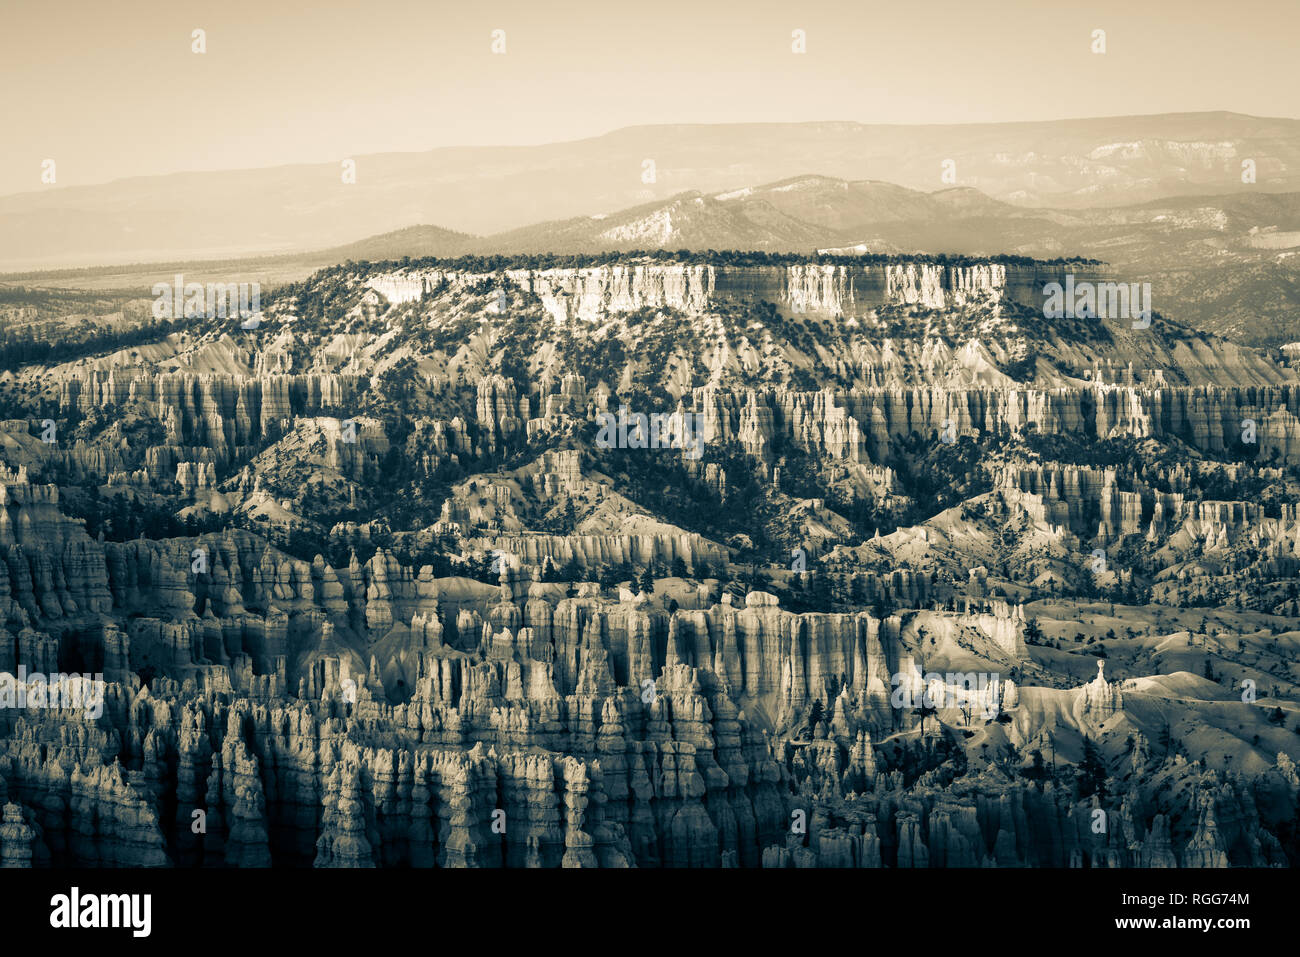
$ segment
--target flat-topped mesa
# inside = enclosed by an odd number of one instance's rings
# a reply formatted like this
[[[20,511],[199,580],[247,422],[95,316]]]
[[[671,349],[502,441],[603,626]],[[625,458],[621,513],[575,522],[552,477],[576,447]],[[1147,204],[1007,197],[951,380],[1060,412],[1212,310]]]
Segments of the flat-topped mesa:
[[[690,264],[646,262],[566,268],[504,270],[508,282],[539,298],[546,311],[560,324],[574,320],[596,321],[607,315],[649,308],[670,308],[694,315],[706,312],[720,300],[767,300],[787,314],[807,313],[833,317],[863,316],[879,306],[912,305],[928,309],[944,309],[1011,298],[1035,309],[1043,306],[1043,281],[1058,277],[1069,267],[1044,264],[1013,264],[976,262],[960,265],[918,261],[891,263],[792,263],[781,265]],[[417,268],[370,275],[366,285],[395,305],[412,302],[445,288],[481,287],[494,281],[494,274]]]
[[[715,266],[668,264],[612,264],[585,268],[523,269],[506,270],[505,275],[511,283],[539,298],[548,312],[560,323],[575,319],[594,320],[610,312],[629,312],[644,308],[672,308],[691,313],[702,313],[708,306],[714,290]],[[395,305],[419,300],[445,286],[476,286],[493,279],[490,275],[449,270],[431,269],[387,273],[369,277],[366,284]]]
[[[776,302],[796,313],[811,313],[835,317],[860,315],[872,308],[883,305],[916,305],[930,309],[942,309],[977,301],[1000,299],[1006,283],[1006,265],[989,263],[967,266],[946,266],[930,263],[901,263],[876,266],[797,264],[784,267],[784,290]],[[725,294],[728,289],[726,273],[718,288]]]
[[[671,308],[695,315],[708,309],[714,293],[717,269],[711,265],[668,265],[614,265],[580,269],[520,270],[508,271],[507,276],[527,291],[536,295],[558,323],[574,319],[594,321],[611,312],[630,312],[645,308]]]
[[[969,302],[1000,299],[1006,284],[1007,266],[993,263],[945,267],[929,263],[913,264],[885,266],[886,289],[885,294],[887,302],[893,304],[917,304],[933,309],[964,305]]]
[[[795,264],[779,267],[719,267],[715,283],[717,296],[766,299],[785,311],[836,317],[861,317],[880,307],[908,305],[929,309],[949,309],[979,302],[995,302],[1010,298],[1032,308],[1042,308],[1042,282],[1057,275],[1060,267],[1011,265],[991,262],[951,265],[921,261],[877,264]]]

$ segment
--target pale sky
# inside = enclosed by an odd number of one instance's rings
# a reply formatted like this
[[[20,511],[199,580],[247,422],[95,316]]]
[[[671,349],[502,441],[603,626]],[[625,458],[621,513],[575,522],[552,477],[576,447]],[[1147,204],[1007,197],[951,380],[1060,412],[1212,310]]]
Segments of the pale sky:
[[[860,0],[573,2],[445,2],[441,0],[112,0],[4,0],[0,15],[0,195],[40,189],[41,162],[56,160],[59,188],[185,170],[252,168],[445,146],[547,143],[598,135],[625,126],[661,123],[850,120],[872,123],[955,123],[1214,110],[1300,118],[1300,4],[1293,0],[1089,0],[1087,4],[1042,0]],[[1106,30],[1107,54],[1091,54],[1091,32]],[[807,54],[791,53],[792,30],[806,31]],[[207,53],[191,53],[191,33],[206,30]],[[506,31],[506,54],[491,53],[492,30]]]

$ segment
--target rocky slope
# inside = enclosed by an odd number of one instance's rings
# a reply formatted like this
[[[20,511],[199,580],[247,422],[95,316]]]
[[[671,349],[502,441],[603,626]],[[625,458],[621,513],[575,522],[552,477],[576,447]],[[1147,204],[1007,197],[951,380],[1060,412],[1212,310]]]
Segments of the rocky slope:
[[[11,418],[0,423],[1,673],[102,675],[98,707],[39,707],[33,686],[0,711],[0,862],[10,866],[594,867],[1286,866],[1297,861],[1300,514],[1300,382],[1267,355],[1154,318],[1045,319],[1041,287],[1075,265],[1024,261],[766,260],[725,255],[556,264],[439,262],[334,267],[272,299],[257,330],[205,319],[119,351],[9,369],[2,383]]]

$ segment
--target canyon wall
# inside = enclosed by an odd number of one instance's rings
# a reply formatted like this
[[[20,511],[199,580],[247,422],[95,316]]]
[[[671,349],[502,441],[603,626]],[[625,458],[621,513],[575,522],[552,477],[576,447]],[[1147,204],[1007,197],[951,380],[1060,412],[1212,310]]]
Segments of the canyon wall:
[[[1042,285],[1072,271],[1078,280],[1106,280],[1101,266],[1055,266],[990,263],[951,265],[917,262],[889,264],[793,264],[785,266],[746,266],[663,264],[626,264],[573,268],[505,270],[507,280],[537,297],[557,322],[598,320],[608,314],[669,307],[695,316],[726,300],[769,301],[786,314],[809,314],[827,317],[860,317],[884,305],[912,305],[936,311],[975,303],[1012,300],[1039,311],[1044,304]],[[415,301],[445,286],[477,286],[493,281],[492,276],[439,269],[410,269],[367,276],[367,285],[395,305]]]

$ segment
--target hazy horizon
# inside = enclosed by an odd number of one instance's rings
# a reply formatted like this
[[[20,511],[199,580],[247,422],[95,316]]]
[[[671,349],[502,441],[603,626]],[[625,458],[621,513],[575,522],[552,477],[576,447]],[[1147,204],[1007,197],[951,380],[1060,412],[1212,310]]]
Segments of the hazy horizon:
[[[572,139],[537,142],[452,144],[421,149],[389,150],[372,153],[354,152],[348,155],[354,158],[411,155],[418,155],[440,151],[558,146],[598,140],[624,132],[657,128],[727,126],[807,126],[830,125],[913,128],[979,126],[1002,126],[1134,119],[1146,116],[1168,116],[1224,113],[1260,120],[1275,120],[1285,122],[1300,122],[1300,117],[1264,116],[1233,110],[1190,110],[1158,114],[1125,114],[1060,117],[972,123],[868,123],[856,120],[824,119],[781,121],[663,123],[622,126],[591,135]],[[306,167],[337,163],[341,157],[329,157],[320,159],[278,163],[266,166],[199,167],[152,173],[137,173],[108,180],[73,184],[52,184],[0,194],[0,198],[56,189],[72,190],[82,187],[102,186],[134,179],[202,174],[263,171],[296,167]],[[822,175],[810,170],[806,175]],[[947,187],[936,187],[934,192]]]
[[[347,0],[326,0],[310,11],[271,9],[243,0],[213,10],[187,1],[160,8],[148,0],[130,0],[111,8],[79,0],[54,9],[19,0],[7,12],[12,24],[0,41],[0,116],[23,136],[0,156],[0,196],[147,176],[320,164],[360,155],[420,153],[446,147],[536,146],[591,139],[629,127],[798,122],[912,126],[1028,122],[1219,111],[1283,120],[1300,116],[1300,88],[1293,81],[1300,11],[1257,0],[1226,6],[1202,0],[1134,9],[1117,2],[1092,3],[1086,11],[1042,9],[1028,0],[1004,0],[992,9],[941,0],[921,20],[908,9],[867,10],[849,3],[755,4],[741,16],[676,0],[645,9],[614,10],[583,0],[560,14],[512,1],[490,11],[385,0],[363,6]],[[1106,30],[1106,55],[1090,52],[1092,30]],[[44,160],[57,161],[57,183],[41,183]],[[792,30],[805,32],[806,53],[792,54]],[[505,54],[491,52],[493,30],[505,30]],[[191,52],[194,29],[205,30],[205,53]]]

